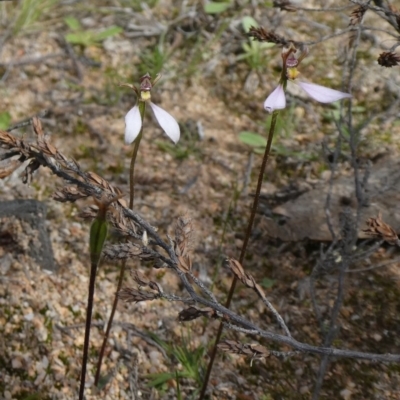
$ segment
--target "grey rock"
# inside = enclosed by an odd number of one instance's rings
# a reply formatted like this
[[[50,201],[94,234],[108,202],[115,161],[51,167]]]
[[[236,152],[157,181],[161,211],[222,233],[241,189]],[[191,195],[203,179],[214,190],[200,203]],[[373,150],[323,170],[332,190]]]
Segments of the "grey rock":
[[[12,254],[15,258],[28,257],[33,259],[42,269],[54,272],[57,270],[52,247],[48,233],[45,224],[45,220],[47,209],[45,204],[36,200],[20,200],[4,201],[0,202],[0,247],[2,247],[4,253]]]
[[[306,239],[321,241],[331,241],[332,237],[328,228],[327,219],[325,208],[327,196],[330,190],[328,182],[320,182],[315,188],[301,195],[297,198],[287,202],[273,209],[274,218],[267,218],[261,223],[261,227],[268,236],[287,241],[299,241]],[[376,217],[380,213],[384,222],[390,225],[396,232],[400,234],[400,160],[395,156],[385,156],[376,163],[368,168],[369,177],[365,188],[365,192],[367,201],[361,209],[360,223],[358,227],[358,238],[368,237],[363,231],[366,227],[367,218]],[[355,217],[357,208],[353,171],[334,179],[329,210],[335,234],[340,236],[340,217],[346,212]],[[360,180],[362,180],[367,168],[360,170]]]

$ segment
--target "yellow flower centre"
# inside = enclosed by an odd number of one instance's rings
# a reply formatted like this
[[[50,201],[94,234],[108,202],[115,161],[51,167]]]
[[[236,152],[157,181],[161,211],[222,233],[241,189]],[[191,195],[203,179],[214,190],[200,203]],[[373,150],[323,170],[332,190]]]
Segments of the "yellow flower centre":
[[[287,68],[287,73],[286,71],[287,77],[288,79],[293,80],[297,78],[299,74],[299,73],[296,67],[291,67],[293,68]]]
[[[140,96],[141,101],[147,101],[151,99],[151,95],[150,91],[141,91]]]

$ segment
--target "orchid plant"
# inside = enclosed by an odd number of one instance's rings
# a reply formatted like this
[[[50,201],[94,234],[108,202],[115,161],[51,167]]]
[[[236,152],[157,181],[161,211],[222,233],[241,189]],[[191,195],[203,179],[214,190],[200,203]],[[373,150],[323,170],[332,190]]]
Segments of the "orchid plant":
[[[300,63],[308,53],[308,49],[304,44],[296,43],[297,49],[294,41],[289,41],[273,32],[268,31],[261,27],[257,28],[251,26],[248,35],[259,41],[274,43],[283,46],[282,53],[283,67],[279,84],[264,102],[264,106],[265,110],[272,114],[272,118],[267,141],[261,167],[259,171],[258,181],[245,237],[242,246],[239,259],[239,263],[243,266],[249,240],[258,206],[264,174],[271,148],[279,110],[286,108],[286,101],[285,92],[288,81],[294,81],[299,75],[297,68]],[[350,94],[342,92],[319,85],[299,81],[297,84],[312,98],[322,103],[329,103],[346,98],[352,98]],[[205,377],[199,400],[203,400],[206,392],[208,382],[217,350],[216,350],[222,334],[223,324],[221,323],[219,327]],[[225,307],[229,308],[235,290],[237,279],[235,275],[231,285]]]
[[[175,144],[179,141],[180,135],[180,129],[176,120],[167,112],[160,107],[151,102],[151,90],[156,83],[161,78],[158,74],[153,81],[147,72],[140,80],[140,89],[130,84],[121,84],[120,86],[128,87],[134,90],[137,96],[137,101],[134,107],[125,115],[125,140],[126,144],[134,144],[131,160],[129,173],[130,195],[129,208],[133,210],[134,196],[134,171],[139,147],[143,133],[143,123],[146,104],[149,104],[159,124],[166,134]],[[126,260],[124,260],[121,267],[115,296],[111,312],[104,337],[102,347],[99,354],[95,379],[95,384],[98,385],[100,378],[101,365],[106,346],[111,329],[118,301],[118,293],[121,289],[126,266]]]
[[[303,59],[308,54],[308,50],[304,45],[300,45],[297,49],[291,41],[289,47],[283,48],[282,52],[283,66],[280,83],[267,98],[264,103],[264,109],[270,113],[276,110],[284,109],[286,105],[285,89],[288,81],[290,82],[295,81],[299,74],[297,67]],[[312,99],[322,103],[329,103],[346,98],[352,98],[351,94],[343,92],[315,84],[300,81],[296,81],[297,85],[301,87]]]

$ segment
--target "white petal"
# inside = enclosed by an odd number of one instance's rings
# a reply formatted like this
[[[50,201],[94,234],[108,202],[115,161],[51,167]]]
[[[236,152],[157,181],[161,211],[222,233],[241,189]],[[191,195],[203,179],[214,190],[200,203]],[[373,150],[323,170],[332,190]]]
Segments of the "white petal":
[[[284,109],[286,106],[286,102],[285,93],[282,85],[280,83],[268,97],[265,101],[264,104],[264,108],[267,112],[271,113],[275,110],[277,110]]]
[[[319,85],[298,81],[297,83],[310,97],[319,102],[324,103],[329,103],[346,98],[351,98],[352,96],[348,93],[341,92],[336,90]]]
[[[132,143],[136,138],[139,134],[142,127],[142,120],[139,109],[138,105],[136,105],[126,114],[125,119],[125,125],[126,123],[125,132],[125,143],[128,144]]]
[[[175,144],[179,141],[180,135],[180,129],[178,124],[176,120],[167,112],[158,106],[151,102],[150,101],[150,105],[159,124],[164,131],[167,135]]]

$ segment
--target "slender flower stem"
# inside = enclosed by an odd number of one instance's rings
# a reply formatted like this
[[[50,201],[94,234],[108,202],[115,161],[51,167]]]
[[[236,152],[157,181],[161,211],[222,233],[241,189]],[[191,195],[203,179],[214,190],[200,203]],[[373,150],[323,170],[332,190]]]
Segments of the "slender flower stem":
[[[130,169],[129,179],[130,187],[130,195],[129,208],[133,210],[134,196],[134,177],[135,165],[139,148],[140,142],[141,142],[143,129],[142,129],[134,143],[134,148],[131,160]]]
[[[261,189],[265,170],[269,156],[278,115],[278,111],[274,111],[273,113],[266,146],[261,167],[259,172],[258,181],[250,216],[247,227],[244,241],[241,250],[239,261],[242,266],[247,249],[248,244],[253,226],[256,213],[258,206]],[[198,400],[203,400],[207,389],[208,383],[215,358],[216,357],[217,349],[222,333],[223,328],[223,324],[221,321],[213,348],[200,395]],[[225,307],[229,308],[237,282],[237,278],[234,277],[229,291]]]
[[[100,261],[103,247],[107,237],[107,224],[106,219],[107,207],[111,203],[99,202],[95,201],[99,208],[98,214],[93,222],[90,229],[90,239],[89,243],[90,251],[90,277],[88,295],[85,332],[82,363],[81,377],[79,395],[79,400],[83,400],[84,398],[85,381],[87,365],[91,324],[96,274]]]
[[[118,303],[118,293],[121,289],[126,268],[127,260],[124,260],[122,263],[118,280],[117,287],[114,299],[110,316],[107,325],[103,340],[102,346],[100,351],[98,360],[96,373],[95,378],[95,386],[98,386],[100,377],[101,368],[105,350],[112,326],[113,321],[116,310]],[[131,160],[129,173],[130,195],[129,208],[133,210],[134,198],[134,177],[135,165],[140,144],[143,134],[143,126],[139,134],[134,143],[134,147]],[[145,109],[145,103],[139,103],[139,107],[142,120],[143,121]]]
[[[90,331],[92,315],[93,304],[93,300],[95,288],[95,281],[98,264],[96,263],[91,263],[90,279],[89,284],[88,298],[86,318],[85,329],[85,334],[83,351],[82,366],[80,383],[79,400],[84,400],[85,378],[86,374],[87,364],[89,345]]]

